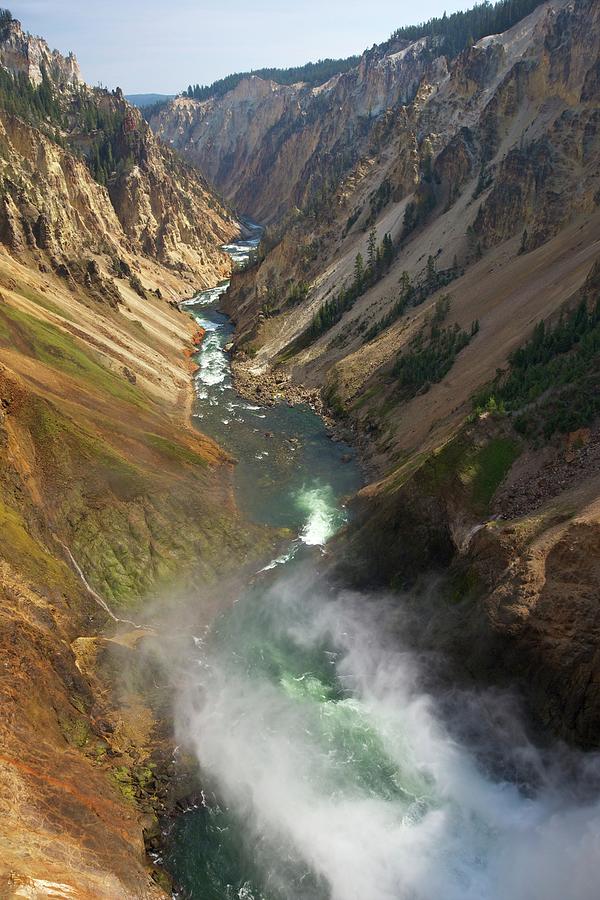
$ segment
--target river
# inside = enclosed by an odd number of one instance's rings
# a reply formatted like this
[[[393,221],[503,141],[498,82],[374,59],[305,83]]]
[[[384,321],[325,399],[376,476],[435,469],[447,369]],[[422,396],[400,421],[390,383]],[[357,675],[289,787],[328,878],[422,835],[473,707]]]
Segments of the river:
[[[178,819],[170,832],[164,861],[178,883],[177,897],[199,900],[566,900],[596,900],[600,881],[600,809],[595,792],[599,761],[561,749],[540,751],[528,741],[510,697],[491,692],[445,694],[442,703],[422,688],[426,661],[401,645],[404,606],[400,598],[372,597],[334,588],[315,572],[314,557],[345,520],[344,498],[357,489],[361,477],[351,449],[330,440],[320,419],[308,408],[258,407],[237,396],[224,347],[232,337],[231,324],[216,308],[226,283],[185,304],[207,333],[197,360],[195,422],[239,459],[235,476],[239,506],[253,520],[292,529],[288,550],[262,571],[196,643],[196,652],[177,703],[178,736],[197,755],[203,788],[202,801]],[[259,240],[258,229],[250,241],[226,248],[240,262]]]

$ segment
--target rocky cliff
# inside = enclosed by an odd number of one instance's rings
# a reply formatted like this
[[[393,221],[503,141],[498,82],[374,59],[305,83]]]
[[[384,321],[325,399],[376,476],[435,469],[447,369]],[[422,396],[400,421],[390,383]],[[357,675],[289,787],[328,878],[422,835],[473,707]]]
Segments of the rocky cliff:
[[[127,261],[130,266],[137,267],[136,257],[154,260],[171,269],[184,289],[212,284],[228,272],[228,260],[218,247],[238,232],[237,223],[213,196],[204,182],[182,162],[157,145],[138,113],[125,111],[131,118],[131,130],[125,135],[129,164],[114,175],[108,186],[101,185],[94,178],[85,161],[17,116],[5,112],[0,123],[2,196],[0,231],[4,243],[14,252],[30,252],[43,256],[54,270],[67,270],[92,256],[98,257],[98,266],[110,269],[117,258]],[[126,109],[124,100],[105,97],[103,101]]]
[[[13,251],[31,250],[45,253],[54,269],[79,263],[86,253],[104,257],[108,265],[117,257],[145,256],[171,269],[181,281],[196,287],[211,284],[228,272],[228,260],[219,248],[239,231],[239,225],[197,172],[157,142],[138,110],[129,105],[119,90],[91,89],[80,80],[76,61],[49,50],[45,42],[24,32],[18,22],[11,20],[0,30],[0,63],[3,67],[0,175],[2,182],[2,205],[0,225],[3,240]]]
[[[61,90],[74,90],[83,82],[77,59],[71,52],[66,58],[56,50],[51,50],[45,40],[24,32],[19,22],[7,13],[0,24],[0,65],[15,75],[22,74],[34,85],[41,85],[45,73]]]

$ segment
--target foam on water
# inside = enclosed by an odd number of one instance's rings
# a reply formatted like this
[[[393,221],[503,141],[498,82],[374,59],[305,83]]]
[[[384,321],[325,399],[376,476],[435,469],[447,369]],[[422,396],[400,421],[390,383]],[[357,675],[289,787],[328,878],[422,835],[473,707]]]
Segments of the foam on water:
[[[223,383],[229,375],[229,360],[223,349],[223,339],[218,327],[209,319],[200,315],[195,315],[196,320],[206,331],[202,344],[202,349],[197,358],[199,368],[194,377],[197,385],[199,384],[208,387]],[[196,396],[201,396],[196,388]]]
[[[301,540],[308,546],[324,546],[328,539],[332,537],[344,521],[344,514],[338,507],[330,486],[313,486],[304,489],[297,493],[295,499],[296,506],[305,514],[305,521],[300,534]]]
[[[305,568],[283,575],[268,589],[247,598],[223,621],[207,654],[203,682],[189,686],[181,705],[180,735],[194,746],[207,780],[216,786],[224,804],[214,820],[245,847],[248,875],[242,882],[269,900],[572,900],[596,900],[600,873],[600,804],[597,797],[577,798],[566,779],[551,776],[534,748],[525,743],[520,749],[540,776],[536,787],[522,792],[516,784],[485,772],[473,754],[449,733],[431,697],[419,690],[419,663],[388,636],[397,626],[397,607],[344,591],[333,598]],[[456,703],[456,715],[473,700],[466,697]]]
[[[227,279],[219,285],[217,287],[200,292],[191,298],[180,302],[180,307],[186,309],[197,308],[214,305],[227,290],[230,283]]]

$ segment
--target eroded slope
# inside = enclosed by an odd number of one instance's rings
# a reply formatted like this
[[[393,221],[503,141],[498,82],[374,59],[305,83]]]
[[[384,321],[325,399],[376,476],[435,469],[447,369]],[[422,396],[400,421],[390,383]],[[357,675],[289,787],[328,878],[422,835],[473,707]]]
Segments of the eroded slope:
[[[133,898],[166,896],[168,881],[146,856],[143,837],[156,833],[156,815],[164,799],[163,775],[171,753],[167,723],[168,687],[156,688],[156,675],[144,661],[144,648],[154,635],[153,600],[176,617],[178,600],[231,566],[240,567],[268,550],[270,535],[241,521],[231,493],[231,462],[219,447],[190,427],[192,324],[174,301],[228,273],[230,265],[219,244],[235,235],[238,225],[198,175],[162,148],[118,94],[92,91],[80,82],[75,65],[3,19],[0,46],[2,85],[16,88],[0,102],[0,641],[2,655],[0,735],[1,827],[0,894],[4,897]],[[97,164],[103,157],[109,143],[113,167]],[[211,613],[199,607],[200,620]]]

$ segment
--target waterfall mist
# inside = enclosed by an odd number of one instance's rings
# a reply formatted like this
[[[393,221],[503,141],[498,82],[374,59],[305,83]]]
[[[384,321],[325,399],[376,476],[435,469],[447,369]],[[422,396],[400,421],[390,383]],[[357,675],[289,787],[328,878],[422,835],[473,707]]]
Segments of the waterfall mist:
[[[216,627],[213,639],[203,646],[182,685],[177,704],[177,738],[195,751],[204,779],[233,815],[246,850],[262,879],[226,896],[350,900],[586,900],[597,898],[600,879],[600,802],[596,789],[600,760],[558,747],[542,752],[530,743],[509,698],[498,693],[460,691],[437,697],[423,689],[424,660],[401,648],[404,611],[398,598],[369,597],[328,587],[304,563],[247,595]],[[471,747],[464,735],[476,735]]]

